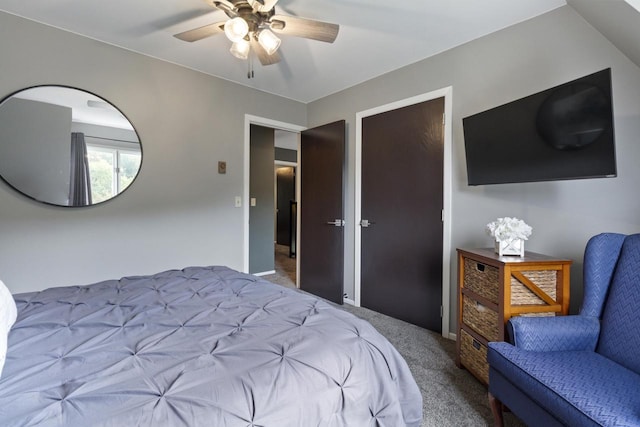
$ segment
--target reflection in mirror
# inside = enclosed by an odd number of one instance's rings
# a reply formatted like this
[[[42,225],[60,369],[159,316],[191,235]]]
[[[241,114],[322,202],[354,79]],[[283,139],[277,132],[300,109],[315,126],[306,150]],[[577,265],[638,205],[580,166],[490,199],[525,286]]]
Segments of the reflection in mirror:
[[[37,86],[20,91],[6,97],[0,104],[0,177],[12,187],[32,199],[49,204],[61,206],[88,206],[103,202],[117,196],[133,182],[140,168],[142,157],[141,145],[137,133],[126,117],[112,105],[100,97],[81,90],[60,86]]]

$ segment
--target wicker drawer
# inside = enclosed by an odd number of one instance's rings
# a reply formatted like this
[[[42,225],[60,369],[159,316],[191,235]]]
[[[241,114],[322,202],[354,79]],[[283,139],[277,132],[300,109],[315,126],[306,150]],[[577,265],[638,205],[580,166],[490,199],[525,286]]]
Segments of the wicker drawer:
[[[460,330],[460,358],[461,364],[478,378],[486,384],[488,384],[489,374],[489,367],[486,359],[487,357],[487,346],[475,339],[463,329]]]
[[[463,322],[488,341],[500,341],[500,333],[499,317],[497,312],[466,296],[463,296],[463,312],[462,316]]]
[[[555,300],[556,298],[557,271],[551,270],[534,270],[530,271],[523,271],[522,274],[553,299]],[[511,277],[511,305],[541,305],[546,303],[541,299],[516,279],[517,278]]]
[[[499,268],[482,263],[465,257],[464,262],[464,271],[463,286],[468,289],[486,298],[492,302],[498,303],[499,297]]]

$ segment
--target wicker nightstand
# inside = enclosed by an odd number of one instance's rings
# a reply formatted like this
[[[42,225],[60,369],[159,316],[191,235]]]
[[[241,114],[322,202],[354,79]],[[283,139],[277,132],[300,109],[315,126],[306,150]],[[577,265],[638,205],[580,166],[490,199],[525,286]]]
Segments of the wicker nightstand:
[[[555,258],[537,253],[525,252],[525,256],[498,256],[491,247],[481,249],[458,249],[458,299],[459,307],[456,364],[467,369],[484,384],[488,384],[488,365],[486,361],[487,345],[488,341],[505,341],[505,325],[511,317],[519,315],[554,315],[567,314],[569,305],[569,289],[571,260]]]

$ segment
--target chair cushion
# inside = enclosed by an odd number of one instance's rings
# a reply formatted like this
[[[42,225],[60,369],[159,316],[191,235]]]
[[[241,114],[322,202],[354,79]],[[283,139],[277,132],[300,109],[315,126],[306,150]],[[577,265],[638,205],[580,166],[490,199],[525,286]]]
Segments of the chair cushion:
[[[597,353],[589,351],[574,351],[542,352],[525,351],[503,342],[489,343],[488,359],[490,366],[501,373],[539,405],[543,407],[565,424],[570,425],[639,426],[640,420],[640,379],[639,375]]]
[[[640,270],[640,234],[629,236],[625,239],[615,272],[612,280],[602,319],[600,338],[596,351],[635,372],[640,373],[640,320],[640,281],[638,277]]]

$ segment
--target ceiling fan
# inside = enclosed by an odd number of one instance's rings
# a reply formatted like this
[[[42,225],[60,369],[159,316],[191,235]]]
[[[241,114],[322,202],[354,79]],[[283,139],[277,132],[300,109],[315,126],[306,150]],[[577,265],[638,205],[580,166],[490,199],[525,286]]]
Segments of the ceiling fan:
[[[281,60],[278,50],[281,42],[275,33],[300,37],[331,43],[336,39],[339,29],[338,25],[299,17],[275,14],[274,7],[279,0],[203,0],[208,4],[223,11],[230,19],[179,33],[174,35],[178,39],[189,42],[200,40],[224,32],[232,43],[230,51],[236,58],[247,59],[252,49],[263,66],[277,63]]]

